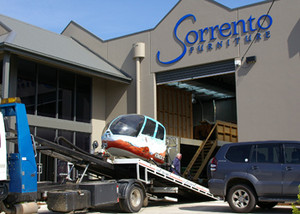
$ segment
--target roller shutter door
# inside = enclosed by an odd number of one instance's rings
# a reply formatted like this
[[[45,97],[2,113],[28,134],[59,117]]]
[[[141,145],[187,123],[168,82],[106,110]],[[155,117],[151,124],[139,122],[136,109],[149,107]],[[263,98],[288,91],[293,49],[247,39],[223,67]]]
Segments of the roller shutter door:
[[[188,80],[195,79],[203,77],[218,75],[223,74],[235,72],[235,68],[234,59],[231,60],[223,61],[202,65],[184,68],[173,70],[162,72],[156,73],[156,81],[158,85],[167,83]]]

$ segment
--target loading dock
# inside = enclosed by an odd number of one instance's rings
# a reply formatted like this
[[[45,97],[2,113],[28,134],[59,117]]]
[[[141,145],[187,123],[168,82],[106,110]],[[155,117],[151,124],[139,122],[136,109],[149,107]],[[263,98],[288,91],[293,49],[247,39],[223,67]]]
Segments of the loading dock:
[[[168,135],[179,139],[176,141],[178,145],[176,152],[170,152],[172,157],[177,152],[183,153],[182,166],[185,177],[190,178],[197,182],[201,178],[206,178],[206,166],[207,162],[214,153],[216,148],[222,143],[234,142],[238,142],[236,102],[236,88],[234,60],[226,61],[171,71],[163,72],[157,74],[157,110],[158,120],[165,125]],[[199,147],[201,151],[197,153]]]

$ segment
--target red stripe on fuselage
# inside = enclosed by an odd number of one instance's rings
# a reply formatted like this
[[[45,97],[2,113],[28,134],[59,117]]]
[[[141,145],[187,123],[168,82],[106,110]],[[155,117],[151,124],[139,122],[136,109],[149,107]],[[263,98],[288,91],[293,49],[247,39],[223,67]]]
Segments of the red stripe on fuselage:
[[[112,148],[116,148],[127,151],[135,155],[145,158],[149,160],[152,158],[155,161],[162,164],[163,162],[164,164],[164,160],[159,159],[155,157],[155,154],[150,154],[149,147],[138,147],[134,146],[128,142],[120,139],[119,139],[115,141],[104,141],[102,142],[107,143],[107,147],[106,149]],[[159,154],[163,157],[165,157],[165,153],[163,153]]]

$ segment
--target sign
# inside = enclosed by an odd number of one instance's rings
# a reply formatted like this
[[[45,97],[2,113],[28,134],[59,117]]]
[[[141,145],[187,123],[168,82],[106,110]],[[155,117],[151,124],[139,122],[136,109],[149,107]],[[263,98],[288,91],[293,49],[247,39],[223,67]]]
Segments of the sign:
[[[257,19],[251,16],[247,20],[241,19],[237,21],[230,22],[232,23],[226,22],[218,25],[207,27],[202,28],[198,30],[192,30],[186,33],[186,36],[183,38],[179,38],[178,33],[178,28],[183,25],[185,20],[191,20],[194,24],[196,21],[196,17],[192,14],[187,14],[178,20],[174,28],[173,34],[176,41],[182,48],[182,50],[177,57],[171,60],[167,61],[162,60],[160,51],[157,52],[157,59],[160,63],[165,64],[171,64],[176,62],[182,59],[186,54],[188,50],[191,55],[195,50],[199,53],[203,52],[204,50],[211,51],[215,49],[220,49],[225,46],[228,47],[233,44],[238,45],[241,40],[242,34],[246,43],[249,42],[249,43],[253,40],[261,40],[264,36],[265,40],[271,37],[270,31],[266,31],[272,26],[273,20],[271,16],[267,14],[262,15]],[[265,33],[260,33],[259,30],[265,30]],[[237,31],[240,26],[241,30],[241,33]],[[219,38],[223,38],[221,41],[216,40]],[[265,21],[268,24],[264,25]],[[253,33],[257,31],[255,35]]]

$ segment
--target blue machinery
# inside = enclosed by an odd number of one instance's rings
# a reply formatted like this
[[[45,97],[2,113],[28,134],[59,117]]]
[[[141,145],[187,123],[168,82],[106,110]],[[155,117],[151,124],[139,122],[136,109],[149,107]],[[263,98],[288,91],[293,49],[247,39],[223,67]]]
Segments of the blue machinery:
[[[15,146],[15,152],[8,155],[10,183],[9,181],[9,192],[16,194],[21,194],[30,200],[36,200],[37,188],[37,169],[35,157],[33,149],[31,137],[27,117],[25,107],[25,105],[20,103],[1,104],[0,107],[3,117],[10,118],[15,117],[16,123],[17,139],[17,143]]]

